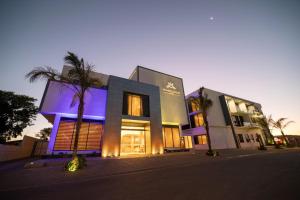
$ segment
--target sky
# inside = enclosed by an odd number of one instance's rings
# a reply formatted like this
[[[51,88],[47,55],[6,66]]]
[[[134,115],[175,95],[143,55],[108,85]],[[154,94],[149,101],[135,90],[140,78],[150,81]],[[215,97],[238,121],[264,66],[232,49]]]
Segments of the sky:
[[[183,78],[186,95],[202,86],[229,94],[261,103],[263,111],[266,115],[272,114],[273,118],[285,117],[296,122],[286,129],[286,133],[300,135],[300,21],[300,0],[257,0],[245,1],[235,0],[175,1],[156,0],[150,1],[145,0],[129,1],[103,1],[49,0],[37,1],[0,0],[0,89],[36,97],[38,106],[47,82],[30,83],[23,76],[35,67],[42,66],[51,66],[61,71],[63,64],[63,58],[69,50],[74,52],[95,66],[97,72],[128,78],[136,66],[140,65]],[[34,126],[25,129],[24,134],[33,135],[38,132],[41,128],[51,126],[40,114]]]

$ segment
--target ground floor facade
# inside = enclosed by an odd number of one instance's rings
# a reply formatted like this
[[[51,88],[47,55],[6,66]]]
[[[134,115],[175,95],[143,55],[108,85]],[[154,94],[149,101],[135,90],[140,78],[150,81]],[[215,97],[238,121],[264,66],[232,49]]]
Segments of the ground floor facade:
[[[100,154],[104,157],[109,157],[135,155],[163,154],[165,152],[189,149],[193,147],[192,136],[182,136],[180,127],[177,125],[161,125],[161,132],[157,135],[160,135],[160,139],[155,142],[160,144],[157,147],[151,140],[156,133],[151,131],[151,121],[122,119],[121,125],[119,133],[115,134],[117,138],[115,143],[105,140],[110,138],[104,136],[111,133],[105,133],[105,121],[90,119],[83,119],[80,130],[78,145],[78,154]],[[74,148],[75,133],[76,127],[76,118],[69,118],[57,115],[55,121],[51,135],[47,153],[50,154],[71,154]],[[105,143],[108,147],[105,148]]]

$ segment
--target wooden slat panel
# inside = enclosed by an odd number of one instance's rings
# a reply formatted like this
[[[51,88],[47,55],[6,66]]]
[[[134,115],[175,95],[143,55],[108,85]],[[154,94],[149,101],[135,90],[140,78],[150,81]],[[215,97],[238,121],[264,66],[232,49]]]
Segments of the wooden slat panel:
[[[100,148],[100,143],[102,136],[103,128],[102,124],[98,123],[90,123],[89,135],[88,137],[87,146],[87,150],[99,150]]]
[[[54,150],[70,150],[72,136],[73,134],[74,124],[76,123],[69,121],[62,121],[59,126],[59,128],[57,134],[55,143]]]
[[[78,150],[100,150],[101,138],[102,138],[103,130],[103,125],[99,123],[94,122],[88,123],[90,122],[83,122],[81,126],[78,143]],[[59,126],[54,147],[54,150],[72,150],[74,149],[74,145],[75,133],[76,122],[72,121],[61,121]]]

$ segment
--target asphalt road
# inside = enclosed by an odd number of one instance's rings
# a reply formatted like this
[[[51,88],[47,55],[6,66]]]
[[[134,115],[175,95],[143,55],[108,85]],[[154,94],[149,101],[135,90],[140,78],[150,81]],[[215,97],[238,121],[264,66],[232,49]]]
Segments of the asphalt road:
[[[94,199],[128,199],[132,200],[139,199],[176,199],[193,199],[202,200],[209,199],[213,200],[217,199],[240,200],[265,200],[267,199],[300,200],[300,151],[281,151],[274,153],[269,153],[254,155],[240,155],[229,156],[222,158],[213,158],[203,161],[187,162],[181,166],[182,161],[172,166],[152,168],[106,176],[83,178],[77,181],[73,181],[61,183],[45,185],[41,185],[40,187],[12,188],[8,191],[0,191],[0,199],[47,199],[51,200],[64,199],[83,199],[87,200]],[[186,155],[186,159],[192,159],[192,158]]]

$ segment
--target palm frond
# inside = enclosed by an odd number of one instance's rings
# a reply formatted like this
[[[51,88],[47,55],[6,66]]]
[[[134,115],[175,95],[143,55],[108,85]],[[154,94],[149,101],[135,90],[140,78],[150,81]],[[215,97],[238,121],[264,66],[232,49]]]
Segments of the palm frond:
[[[24,76],[29,79],[30,82],[33,82],[39,79],[46,79],[55,80],[59,80],[61,76],[61,74],[57,72],[58,71],[48,66],[44,67],[37,67],[35,68]]]
[[[282,127],[282,129],[284,129],[292,123],[296,123],[293,121],[289,121],[285,123]]]
[[[75,69],[79,69],[81,65],[81,63],[77,55],[71,52],[68,52],[68,53],[64,58],[65,63],[72,67],[77,68]]]

